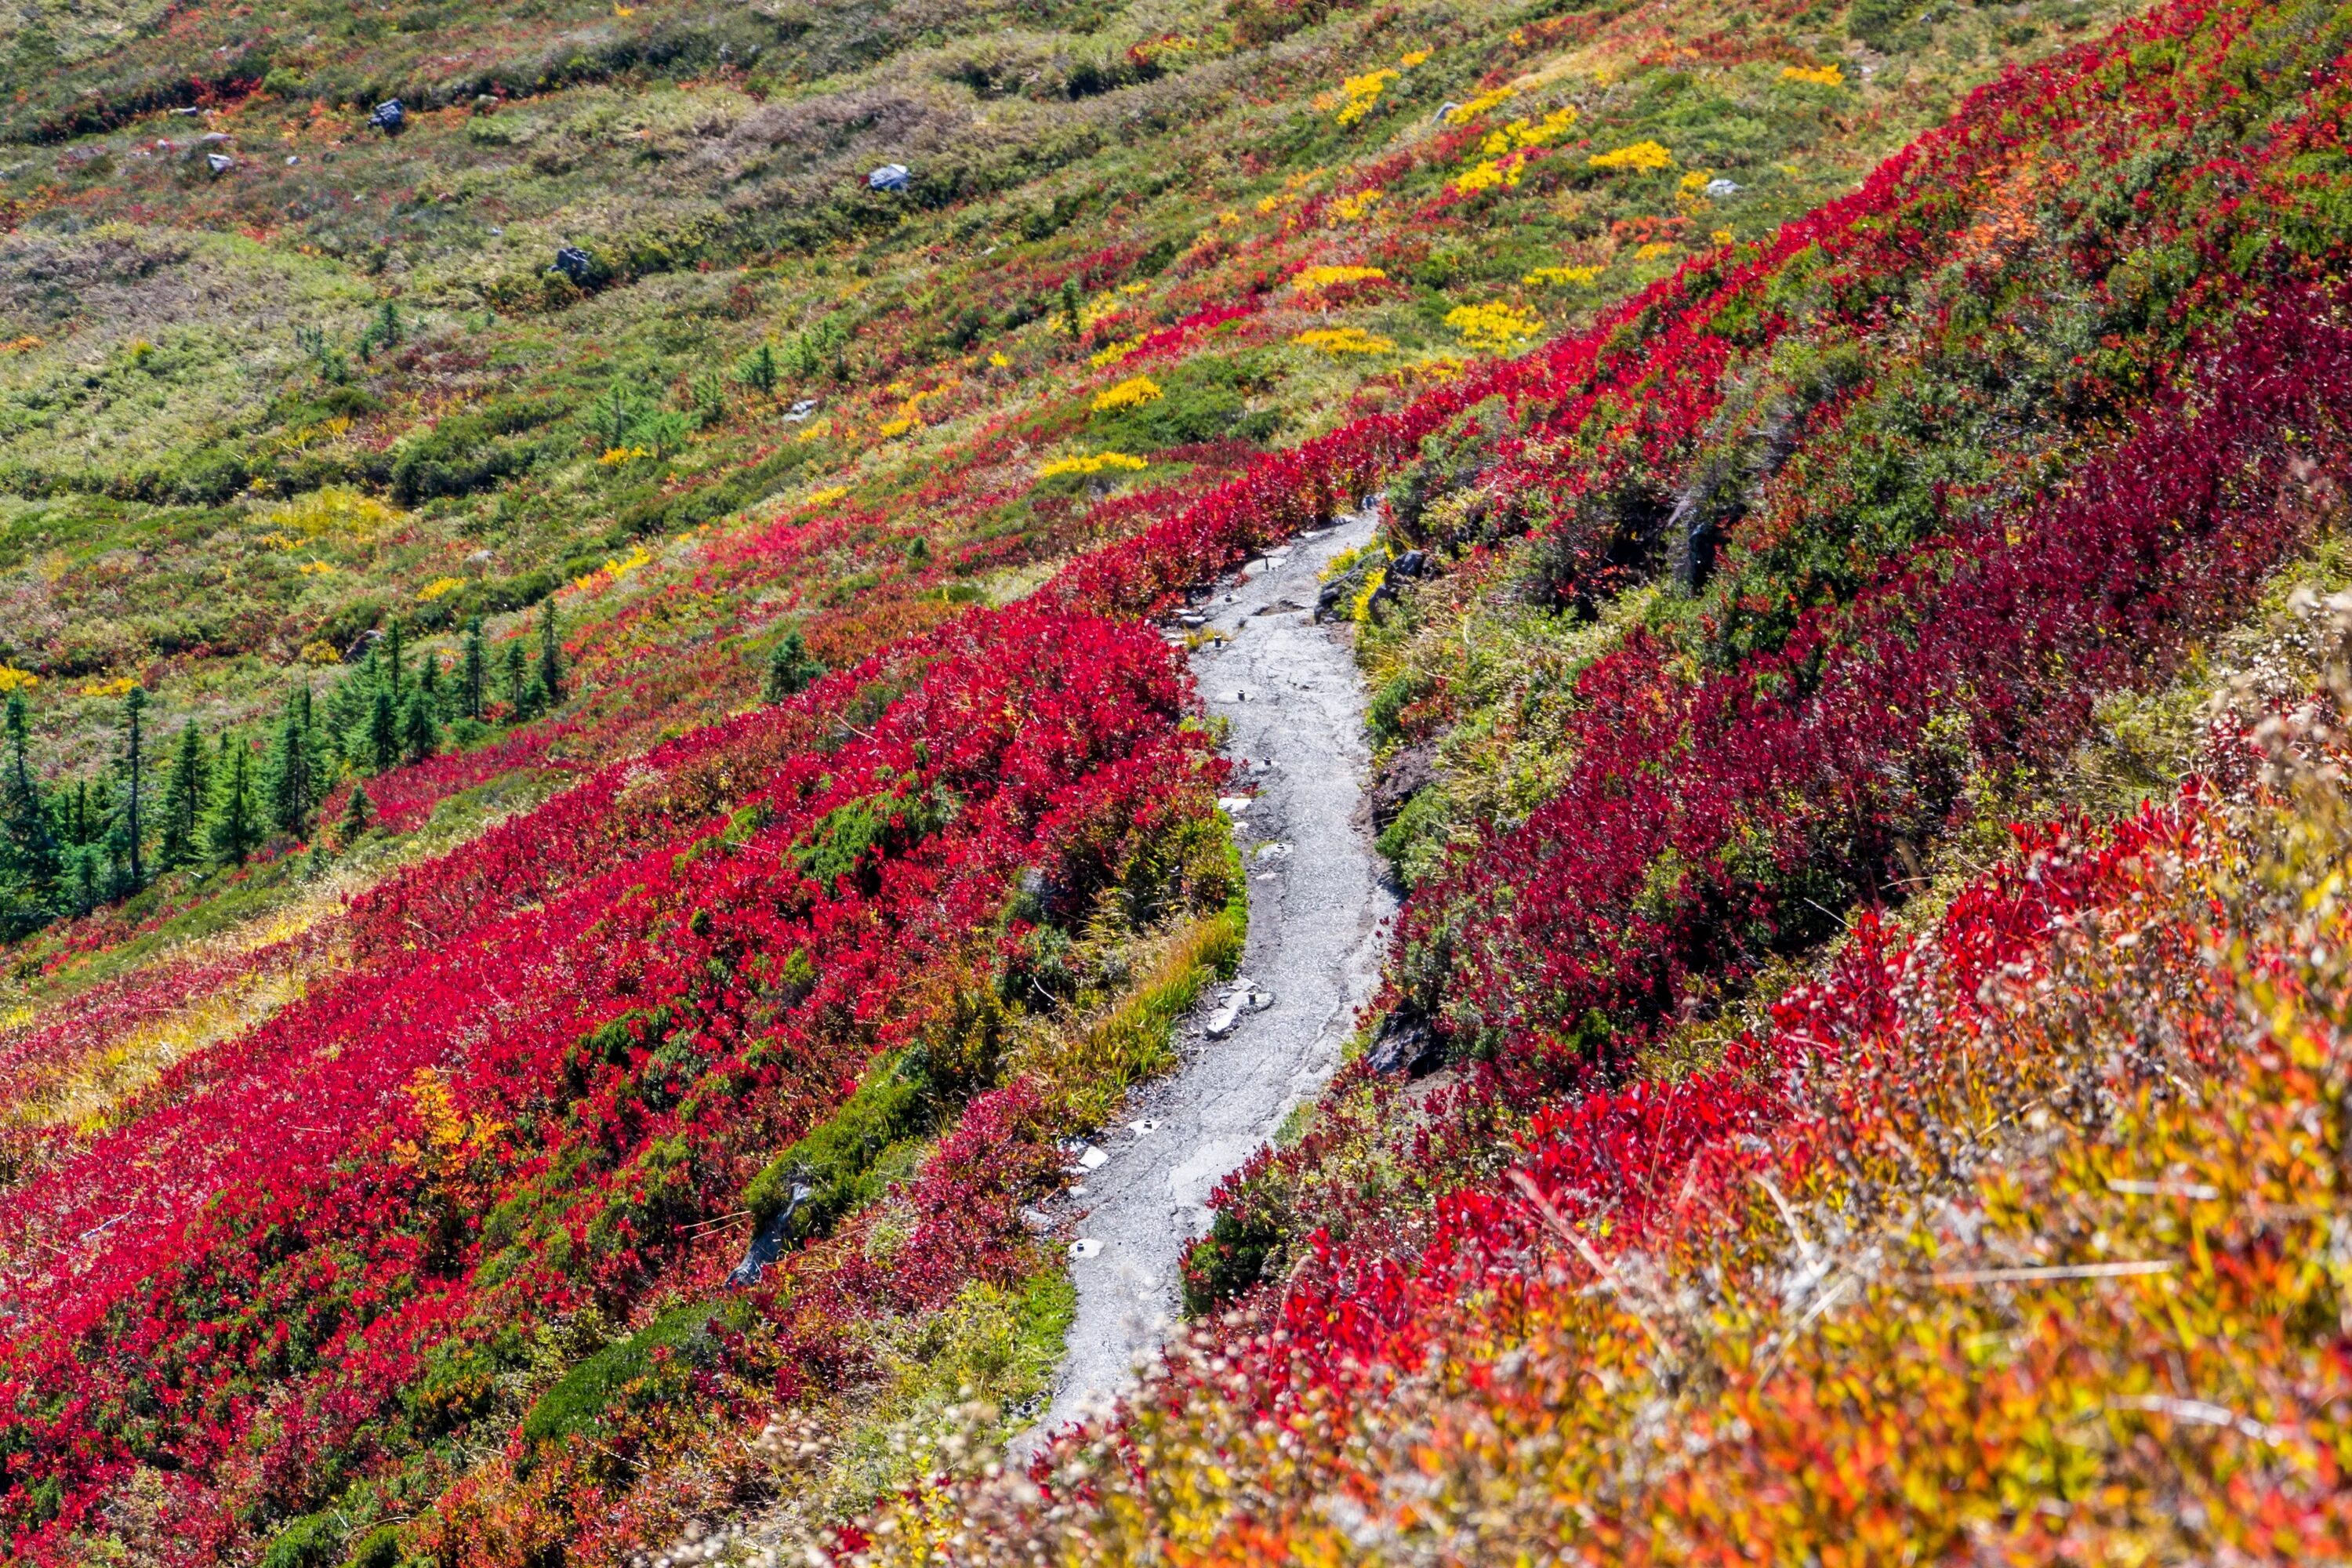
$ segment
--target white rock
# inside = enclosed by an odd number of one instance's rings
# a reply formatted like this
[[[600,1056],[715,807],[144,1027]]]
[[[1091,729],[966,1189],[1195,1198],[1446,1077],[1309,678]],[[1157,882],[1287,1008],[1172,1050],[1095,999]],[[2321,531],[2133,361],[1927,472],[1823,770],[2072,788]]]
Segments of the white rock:
[[[1070,1244],[1069,1255],[1075,1258],[1087,1258],[1097,1255],[1101,1248],[1100,1241],[1094,1238],[1080,1238]]]
[[[1092,1144],[1087,1144],[1078,1156],[1076,1163],[1083,1171],[1091,1172],[1099,1168],[1108,1162],[1108,1156],[1106,1152]]]

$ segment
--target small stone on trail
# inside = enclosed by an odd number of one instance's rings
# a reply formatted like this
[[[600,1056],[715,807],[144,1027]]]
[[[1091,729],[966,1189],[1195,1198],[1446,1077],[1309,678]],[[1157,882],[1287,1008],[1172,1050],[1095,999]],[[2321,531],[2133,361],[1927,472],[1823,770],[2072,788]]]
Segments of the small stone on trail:
[[[1096,1145],[1088,1144],[1079,1155],[1076,1163],[1080,1169],[1090,1172],[1099,1168],[1108,1161],[1108,1155]]]
[[[1100,1241],[1094,1238],[1080,1238],[1072,1243],[1069,1249],[1070,1256],[1076,1258],[1091,1258],[1098,1254],[1101,1248]]]

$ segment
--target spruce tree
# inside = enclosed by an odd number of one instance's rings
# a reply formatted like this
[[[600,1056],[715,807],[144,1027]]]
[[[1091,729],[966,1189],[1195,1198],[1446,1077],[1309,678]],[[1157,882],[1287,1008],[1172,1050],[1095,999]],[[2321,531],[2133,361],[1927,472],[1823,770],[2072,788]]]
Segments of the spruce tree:
[[[544,708],[553,709],[563,696],[562,654],[554,600],[551,598],[542,601],[540,626],[540,649],[536,674],[540,701]]]
[[[533,711],[534,690],[528,673],[527,655],[520,637],[508,642],[504,661],[506,691],[511,715],[515,719],[527,719]]]
[[[374,692],[367,730],[366,755],[370,766],[379,773],[388,770],[398,763],[399,740],[396,717],[391,690],[380,685]]]
[[[41,914],[54,900],[61,866],[58,846],[40,785],[30,767],[28,751],[28,711],[21,692],[11,692],[5,713],[8,749],[5,774],[0,776],[0,834],[5,834],[7,870],[22,893],[21,913],[27,930],[39,923]]]
[[[400,741],[404,760],[412,765],[432,756],[437,748],[437,730],[425,693],[421,689],[412,691],[403,714],[400,728]]]
[[[87,844],[91,837],[89,829],[89,788],[88,779],[77,779],[69,791],[61,791],[57,805],[59,836],[68,846],[77,847]]]
[[[144,819],[145,774],[142,718],[148,697],[143,688],[134,684],[125,695],[123,716],[123,749],[120,760],[124,784],[121,826],[130,889],[134,891],[144,885],[143,847],[147,823]]]
[[[69,855],[74,913],[79,917],[89,914],[100,903],[102,884],[100,852],[95,845],[84,844],[75,847]]]
[[[478,721],[482,719],[485,697],[487,658],[480,617],[477,616],[468,619],[458,679],[458,708],[463,716]]]
[[[307,713],[309,694],[307,684],[289,698],[264,776],[268,821],[278,831],[298,838],[306,837],[320,791]]]
[[[162,826],[158,868],[167,870],[194,863],[202,854],[202,833],[209,769],[202,737],[193,721],[183,727],[163,784],[160,801]]]
[[[207,847],[216,862],[243,865],[261,841],[261,824],[250,782],[247,747],[225,736],[222,748],[224,754],[216,795],[207,828]]]
[[[401,626],[396,620],[387,628],[383,642],[384,657],[382,678],[396,710],[403,701],[405,670]]]
[[[780,702],[803,690],[825,673],[825,666],[808,654],[802,632],[796,628],[790,631],[771,653],[762,692],[769,702]]]
[[[326,726],[316,718],[312,694],[306,680],[295,692],[295,703],[304,737],[310,773],[310,808],[314,814],[331,789],[337,775],[338,752]]]
[[[424,698],[430,710],[438,715],[442,702],[441,678],[442,672],[437,656],[426,649],[418,660],[416,688]]]
[[[346,805],[339,823],[337,833],[338,842],[346,851],[367,831],[373,818],[373,806],[362,783],[354,781],[346,801]]]

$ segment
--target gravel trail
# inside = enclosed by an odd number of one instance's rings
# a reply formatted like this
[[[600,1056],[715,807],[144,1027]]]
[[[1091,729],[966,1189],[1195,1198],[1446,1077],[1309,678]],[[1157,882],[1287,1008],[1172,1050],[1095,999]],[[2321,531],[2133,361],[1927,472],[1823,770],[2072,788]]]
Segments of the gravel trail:
[[[1124,1115],[1095,1145],[1104,1156],[1066,1204],[1078,1306],[1051,1407],[1015,1447],[1022,1453],[1059,1427],[1101,1409],[1132,1383],[1137,1365],[1160,1344],[1178,1315],[1181,1255],[1207,1228],[1209,1194],[1333,1074],[1357,1012],[1376,985],[1383,950],[1381,929],[1395,904],[1373,848],[1365,796],[1370,762],[1363,733],[1363,694],[1344,627],[1313,624],[1318,572],[1336,553],[1370,541],[1374,518],[1367,511],[1254,560],[1196,610],[1233,640],[1204,645],[1192,661],[1207,708],[1231,724],[1225,750],[1237,769],[1231,790],[1256,797],[1234,814],[1249,883],[1250,929],[1241,973],[1258,994],[1222,1039],[1206,1037],[1228,988],[1213,991],[1184,1026],[1181,1070],[1138,1089]]]

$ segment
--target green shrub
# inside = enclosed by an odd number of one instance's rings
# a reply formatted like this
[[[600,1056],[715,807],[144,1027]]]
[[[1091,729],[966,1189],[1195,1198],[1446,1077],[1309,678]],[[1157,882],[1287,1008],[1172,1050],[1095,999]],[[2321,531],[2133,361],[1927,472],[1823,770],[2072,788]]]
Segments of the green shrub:
[[[343,1531],[337,1516],[330,1510],[299,1517],[278,1531],[261,1558],[261,1568],[330,1568],[342,1559]]]
[[[1851,36],[1883,52],[1890,52],[1896,47],[1898,31],[1921,9],[1921,0],[1854,0],[1848,13],[1847,28]]]
[[[773,1159],[745,1189],[742,1202],[751,1210],[755,1232],[763,1232],[789,1205],[795,1184],[805,1184],[813,1192],[793,1215],[788,1238],[794,1243],[827,1231],[841,1217],[873,1194],[872,1167],[885,1149],[918,1128],[922,1116],[925,1085],[919,1077],[896,1065],[880,1066],[833,1115]]]
[[[691,1367],[707,1367],[717,1361],[719,1345],[708,1328],[712,1320],[730,1321],[744,1310],[740,1303],[705,1301],[675,1306],[628,1339],[607,1346],[583,1360],[538,1399],[520,1425],[525,1458],[518,1470],[526,1470],[537,1451],[588,1429],[620,1402],[631,1385],[647,1378],[664,1360],[675,1360]],[[668,1357],[657,1357],[656,1351],[668,1351]]]

